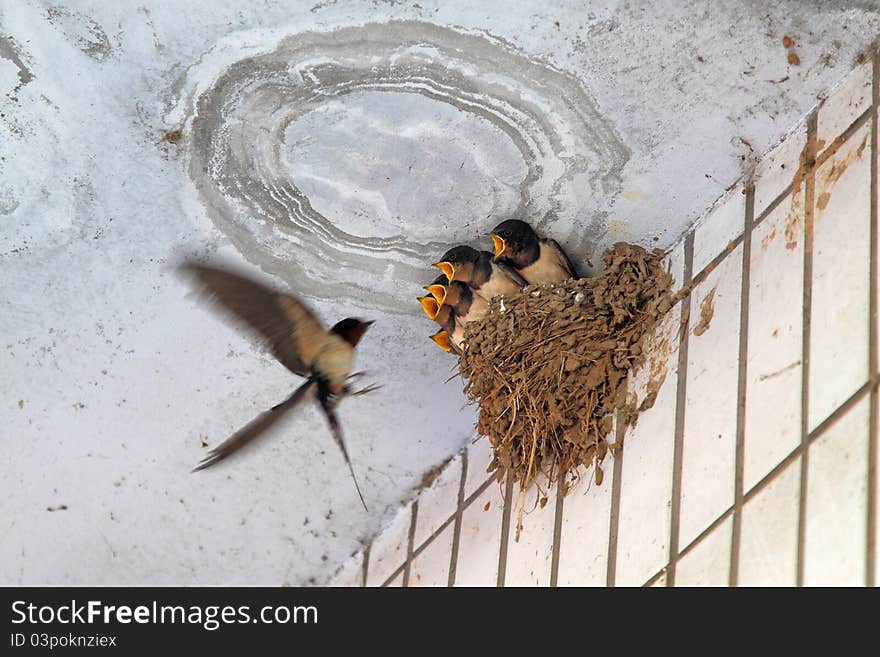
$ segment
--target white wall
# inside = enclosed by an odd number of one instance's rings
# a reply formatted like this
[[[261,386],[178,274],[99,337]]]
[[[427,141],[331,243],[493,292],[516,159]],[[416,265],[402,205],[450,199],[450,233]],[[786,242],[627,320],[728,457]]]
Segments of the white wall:
[[[668,248],[742,172],[743,156],[769,149],[839,79],[880,31],[880,4],[689,0],[572,2],[311,0],[146,0],[135,5],[111,0],[0,0],[0,450],[0,585],[265,585],[323,583],[410,498],[423,473],[462,448],[472,430],[474,407],[463,405],[458,382],[445,383],[452,365],[425,336],[434,331],[413,300],[432,275],[423,266],[461,238],[476,239],[515,203],[546,191],[534,208],[548,231],[581,260],[598,247],[620,239]],[[264,442],[215,469],[189,474],[207,450],[288,394],[298,381],[231,328],[199,308],[167,266],[186,255],[235,261],[305,295],[325,322],[351,315],[379,320],[359,347],[357,367],[385,386],[378,394],[349,400],[340,409],[350,453],[371,512],[365,513],[320,413],[306,407]],[[206,143],[191,130],[199,99],[254,71],[251,58],[275,53],[291,66],[288,84],[315,63],[369,62],[399,48],[397,78],[386,93],[327,95],[320,111],[304,112],[302,102],[274,104],[262,77],[240,97],[245,114],[224,114],[218,135],[251,136],[256,169],[270,183],[300,185],[315,210],[331,223],[357,236],[356,253],[322,260],[328,241],[291,242],[291,224],[268,207],[268,218],[230,228],[218,215],[223,206],[246,208],[239,184],[217,190],[198,170]],[[500,533],[480,544],[494,515],[472,508],[465,515],[463,539],[499,554]],[[571,508],[611,503],[611,476],[604,486],[567,498],[561,530],[579,532]],[[396,252],[365,252],[362,238],[387,238],[390,232],[420,246]],[[801,65],[789,65],[783,35],[793,36]],[[476,457],[468,463],[468,493],[480,478]],[[261,231],[269,242],[255,248],[243,227]],[[669,416],[659,410],[644,422],[664,429]],[[529,516],[530,524],[554,524],[548,510]],[[471,102],[496,104],[504,112],[474,112]],[[420,541],[428,502],[421,503],[415,541]],[[426,82],[448,88],[447,100],[427,91]],[[550,541],[529,526],[522,541]],[[484,575],[460,563],[456,578]],[[294,272],[308,260],[316,269],[304,278]],[[172,145],[162,135],[179,128],[183,137]],[[562,549],[560,571],[578,557]],[[464,549],[453,528],[442,540]],[[570,175],[581,168],[620,176]],[[391,292],[404,313],[387,313]],[[619,529],[629,533],[635,516],[623,516]],[[640,457],[631,449],[624,475]],[[525,184],[524,169],[542,174]],[[424,56],[424,66],[402,65]]]
[[[876,585],[878,496],[877,329],[878,288],[876,93],[872,95],[872,61],[859,66],[794,132],[757,164],[753,177],[733,188],[671,252],[668,260],[679,287],[693,279],[694,289],[656,331],[651,361],[668,372],[656,402],[623,437],[625,448],[604,462],[605,481],[597,487],[588,472],[570,493],[526,514],[520,542],[513,540],[519,501],[484,473],[490,456],[485,438],[472,445],[448,466],[436,484],[400,511],[394,523],[335,577],[338,585],[655,585]],[[696,331],[704,302],[714,289],[711,318],[706,331]],[[635,390],[643,397],[651,363],[634,377]],[[525,501],[527,511],[535,505],[532,491]]]

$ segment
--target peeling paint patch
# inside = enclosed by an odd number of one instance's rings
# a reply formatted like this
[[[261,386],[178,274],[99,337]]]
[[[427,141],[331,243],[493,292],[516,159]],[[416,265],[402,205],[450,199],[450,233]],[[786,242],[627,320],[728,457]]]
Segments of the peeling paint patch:
[[[86,55],[97,61],[103,61],[108,58],[112,51],[111,44],[105,32],[94,19],[66,8],[57,6],[46,9],[46,17],[49,23],[58,29]]]
[[[30,70],[24,63],[14,40],[10,36],[0,37],[0,58],[8,60],[17,67],[19,83],[9,92],[14,95],[24,86],[33,80],[34,76]]]

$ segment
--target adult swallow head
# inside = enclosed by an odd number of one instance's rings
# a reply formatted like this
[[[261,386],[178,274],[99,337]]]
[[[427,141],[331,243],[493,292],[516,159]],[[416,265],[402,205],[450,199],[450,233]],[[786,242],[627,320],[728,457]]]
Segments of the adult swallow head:
[[[308,396],[316,397],[326,417],[334,439],[342,452],[362,503],[366,506],[355,476],[335,410],[342,397],[353,393],[347,385],[354,356],[354,349],[372,322],[350,317],[339,321],[328,331],[302,301],[293,295],[277,291],[242,274],[187,262],[179,269],[191,277],[199,291],[224,315],[250,331],[267,347],[278,361],[293,373],[306,378],[290,397],[259,416],[215,448],[193,470],[205,469],[224,459],[262,435]]]
[[[502,264],[493,262],[493,258],[491,253],[474,249],[468,246],[457,246],[446,252],[434,266],[439,267],[450,281],[460,281],[468,285],[486,300],[490,299],[499,294],[515,294],[526,283],[516,272]]]
[[[346,318],[336,323],[330,330],[330,333],[335,334],[341,337],[350,344],[352,348],[356,346],[366,331],[374,322],[375,320],[365,321],[355,318]]]
[[[558,282],[577,277],[576,271],[571,261],[558,244],[553,239],[541,239],[528,223],[518,220],[507,220],[495,227],[491,233],[495,251],[494,256],[495,261],[505,263],[512,267],[530,284]]]

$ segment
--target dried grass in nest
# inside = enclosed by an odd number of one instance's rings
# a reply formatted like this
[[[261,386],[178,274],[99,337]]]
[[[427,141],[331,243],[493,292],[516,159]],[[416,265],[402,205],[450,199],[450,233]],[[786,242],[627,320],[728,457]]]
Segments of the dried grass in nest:
[[[637,246],[618,242],[602,256],[605,266],[598,276],[553,285],[529,286],[513,297],[493,298],[488,316],[466,326],[465,337],[466,346],[460,360],[460,372],[467,381],[464,392],[479,405],[478,432],[488,437],[495,454],[488,471],[494,471],[499,482],[511,476],[524,492],[541,472],[550,484],[582,465],[595,465],[596,483],[601,483],[601,463],[609,448],[605,439],[612,427],[612,412],[625,406],[628,371],[644,362],[643,339],[672,305],[672,277],[662,266],[663,251],[648,252]]]

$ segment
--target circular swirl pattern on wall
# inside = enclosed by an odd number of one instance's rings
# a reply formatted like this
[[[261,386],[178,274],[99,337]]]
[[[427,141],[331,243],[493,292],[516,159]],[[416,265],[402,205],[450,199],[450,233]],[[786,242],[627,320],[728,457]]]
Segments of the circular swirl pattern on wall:
[[[500,40],[425,23],[402,21],[285,36],[273,50],[228,63],[198,94],[188,116],[189,171],[214,222],[249,260],[289,283],[293,289],[318,298],[350,297],[376,308],[398,312],[417,312],[413,298],[432,275],[428,265],[453,243],[485,243],[485,232],[503,218],[522,217],[583,251],[592,233],[588,209],[620,190],[620,172],[630,154],[576,78],[530,58]]]

